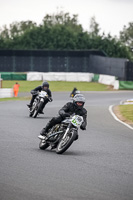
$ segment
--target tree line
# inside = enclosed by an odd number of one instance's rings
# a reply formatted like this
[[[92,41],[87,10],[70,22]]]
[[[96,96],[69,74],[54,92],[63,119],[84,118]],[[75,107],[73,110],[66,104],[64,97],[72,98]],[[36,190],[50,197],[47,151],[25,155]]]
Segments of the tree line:
[[[3,49],[10,50],[10,49],[17,50],[29,50],[41,49],[58,50],[62,50],[97,49],[104,51],[108,56],[113,57],[125,58],[133,60],[133,51],[132,53],[133,47],[133,23],[129,23],[128,27],[124,26],[123,30],[120,33],[119,38],[113,37],[109,34],[105,35],[104,33],[100,34],[100,29],[99,25],[96,21],[95,17],[92,17],[90,21],[90,27],[89,31],[85,31],[82,26],[78,21],[78,15],[69,16],[71,15],[69,13],[65,13],[61,11],[57,14],[47,15],[43,17],[42,23],[38,25],[34,22],[29,20],[27,21],[14,22],[10,24],[8,29],[6,25],[0,28],[0,49],[5,50]]]

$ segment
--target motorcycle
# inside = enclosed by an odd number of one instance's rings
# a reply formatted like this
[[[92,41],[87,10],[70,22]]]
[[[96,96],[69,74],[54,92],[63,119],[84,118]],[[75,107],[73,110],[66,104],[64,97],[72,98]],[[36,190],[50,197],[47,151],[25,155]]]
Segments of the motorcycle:
[[[65,152],[72,144],[74,140],[75,140],[78,135],[78,129],[81,125],[83,121],[83,117],[78,115],[75,115],[74,113],[74,115],[68,118],[67,118],[61,122],[61,123],[54,126],[48,131],[47,135],[45,140],[41,140],[39,146],[40,149],[43,150],[44,150],[50,146],[51,146],[51,150],[52,149],[56,148],[56,152],[57,154],[61,154]]]
[[[33,96],[34,95],[36,95],[36,97],[33,103],[32,108],[29,109],[29,116],[35,118],[36,118],[38,114],[42,111],[42,107],[44,103],[44,102],[47,98],[51,103],[52,99],[48,96],[47,92],[43,91],[39,92],[34,92]]]

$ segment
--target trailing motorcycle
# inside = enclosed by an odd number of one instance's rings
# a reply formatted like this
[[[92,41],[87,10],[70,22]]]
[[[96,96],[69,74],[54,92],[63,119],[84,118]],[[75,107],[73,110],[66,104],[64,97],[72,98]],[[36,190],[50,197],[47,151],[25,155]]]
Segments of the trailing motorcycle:
[[[51,103],[52,99],[48,96],[47,92],[43,91],[39,92],[34,92],[34,95],[36,95],[36,98],[35,98],[32,106],[29,110],[29,116],[34,118],[38,117],[37,116],[42,110],[43,105],[46,99],[48,99]]]
[[[52,149],[56,148],[56,152],[57,154],[61,154],[65,152],[71,145],[78,135],[78,129],[81,125],[83,121],[83,117],[78,115],[74,115],[68,118],[67,118],[61,122],[61,123],[54,126],[49,130],[45,139],[46,140],[41,140],[39,146],[40,149],[44,150],[50,146],[51,146],[51,150]]]

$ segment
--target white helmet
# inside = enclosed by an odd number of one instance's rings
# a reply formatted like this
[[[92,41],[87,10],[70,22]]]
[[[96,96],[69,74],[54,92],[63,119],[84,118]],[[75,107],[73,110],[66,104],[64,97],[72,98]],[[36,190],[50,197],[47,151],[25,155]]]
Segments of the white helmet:
[[[73,102],[76,107],[81,108],[83,107],[85,102],[85,98],[83,94],[76,94],[73,99]]]
[[[75,90],[75,95],[78,94],[80,94],[80,91],[78,89],[76,92]]]

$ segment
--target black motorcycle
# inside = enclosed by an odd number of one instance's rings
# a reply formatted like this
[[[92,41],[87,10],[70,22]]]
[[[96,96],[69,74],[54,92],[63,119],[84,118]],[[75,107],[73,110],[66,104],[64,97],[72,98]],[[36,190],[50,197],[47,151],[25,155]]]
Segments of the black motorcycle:
[[[34,94],[36,97],[34,100],[32,107],[29,109],[29,116],[35,118],[36,118],[38,114],[42,111],[43,105],[46,99],[48,99],[51,103],[52,99],[48,96],[47,92],[43,91],[39,92],[34,92],[33,96]]]
[[[59,124],[58,124],[54,126],[49,130],[45,139],[46,140],[41,140],[39,146],[40,149],[44,150],[50,146],[51,146],[51,150],[52,149],[56,148],[56,152],[57,154],[61,154],[65,152],[70,146],[76,138],[78,134],[78,129],[81,125],[83,121],[83,117],[78,115],[74,115],[73,117],[67,118]]]

